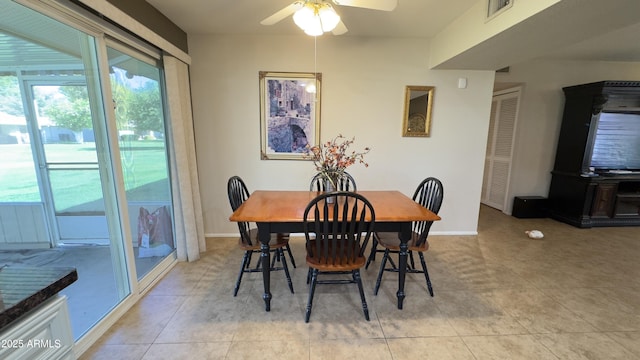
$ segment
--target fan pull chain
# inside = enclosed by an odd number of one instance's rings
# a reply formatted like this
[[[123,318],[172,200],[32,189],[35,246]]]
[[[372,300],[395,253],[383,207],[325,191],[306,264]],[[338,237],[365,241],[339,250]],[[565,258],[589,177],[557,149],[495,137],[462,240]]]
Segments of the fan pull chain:
[[[317,104],[318,98],[318,88],[317,83],[318,85],[317,72],[317,37],[318,36],[314,37],[314,88],[315,86],[314,102],[316,102]]]

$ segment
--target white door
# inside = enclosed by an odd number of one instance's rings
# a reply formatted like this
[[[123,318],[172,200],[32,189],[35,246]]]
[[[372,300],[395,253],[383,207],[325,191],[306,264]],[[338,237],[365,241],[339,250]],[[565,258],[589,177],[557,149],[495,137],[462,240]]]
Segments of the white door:
[[[64,76],[49,75],[49,79],[39,79],[25,80],[26,95],[34,118],[30,120],[31,139],[35,147],[39,166],[42,192],[54,240],[53,247],[64,244],[86,245],[84,244],[109,245],[109,238],[98,158],[92,123],[87,86],[83,79],[73,81],[65,80]],[[53,118],[46,116],[54,114]]]
[[[514,137],[516,126],[520,95],[520,88],[515,88],[494,93],[491,109],[489,131],[486,152],[486,157],[481,202],[486,205],[490,206],[503,211],[506,207],[507,195],[509,187],[510,174],[513,151]]]

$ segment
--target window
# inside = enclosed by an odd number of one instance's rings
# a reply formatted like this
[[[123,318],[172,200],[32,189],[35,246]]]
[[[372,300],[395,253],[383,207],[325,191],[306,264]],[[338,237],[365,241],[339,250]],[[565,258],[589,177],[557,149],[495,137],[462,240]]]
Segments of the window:
[[[136,231],[132,234],[135,257],[145,261],[135,261],[138,279],[142,278],[154,266],[175,250],[172,225],[171,188],[169,174],[165,125],[161,87],[161,67],[159,61],[121,46],[111,41],[106,49],[109,61],[111,89],[115,112],[121,163],[130,218],[137,218],[131,229]]]
[[[159,51],[138,39],[130,38],[98,19],[75,22],[73,17],[46,1],[25,2],[40,12],[10,0],[0,0],[0,136],[0,247],[0,264],[42,265],[56,267],[75,267],[80,275],[78,280],[60,293],[66,295],[74,337],[77,341],[109,315],[121,303],[135,300],[141,289],[175,260],[171,187],[165,134],[164,85]],[[140,220],[145,220],[147,226],[156,226],[152,234],[149,228],[139,231]],[[19,214],[10,218],[4,214]],[[128,235],[123,229],[132,229]]]

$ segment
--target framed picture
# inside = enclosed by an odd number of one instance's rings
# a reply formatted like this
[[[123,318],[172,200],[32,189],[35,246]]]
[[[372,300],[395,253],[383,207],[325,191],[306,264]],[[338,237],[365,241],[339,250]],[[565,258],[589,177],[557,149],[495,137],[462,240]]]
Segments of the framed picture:
[[[262,71],[259,73],[260,93],[261,147],[261,159],[304,159],[307,145],[312,146],[318,144],[320,140],[320,113],[321,73],[266,72]]]
[[[435,88],[431,86],[406,86],[405,91],[405,99],[403,119],[403,137],[427,137],[430,135],[431,113]]]

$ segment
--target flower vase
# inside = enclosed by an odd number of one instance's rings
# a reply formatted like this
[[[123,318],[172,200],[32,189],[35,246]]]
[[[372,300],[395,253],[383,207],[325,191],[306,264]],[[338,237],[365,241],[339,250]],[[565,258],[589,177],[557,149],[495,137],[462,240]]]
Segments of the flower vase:
[[[329,179],[325,179],[325,192],[327,192],[327,193],[335,191],[334,183]],[[327,197],[326,200],[327,203],[334,203],[335,201],[335,197],[331,196],[332,197]]]

